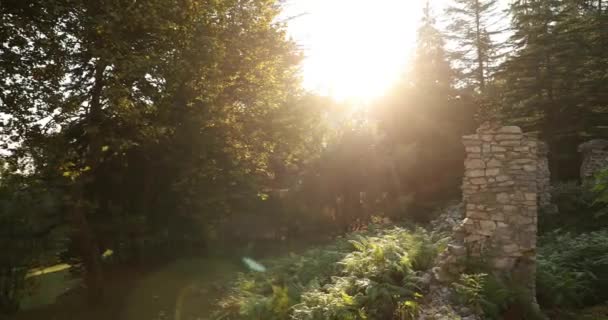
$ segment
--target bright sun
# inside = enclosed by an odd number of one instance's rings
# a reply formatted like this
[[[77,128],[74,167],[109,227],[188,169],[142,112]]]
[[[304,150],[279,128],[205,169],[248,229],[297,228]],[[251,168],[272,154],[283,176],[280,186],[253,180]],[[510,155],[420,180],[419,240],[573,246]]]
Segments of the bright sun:
[[[286,5],[285,16],[303,15],[289,21],[289,34],[304,50],[306,58],[302,66],[303,80],[306,87],[319,93],[329,95],[339,100],[355,100],[366,101],[381,95],[401,76],[415,43],[416,32],[422,11],[422,0],[289,0]]]

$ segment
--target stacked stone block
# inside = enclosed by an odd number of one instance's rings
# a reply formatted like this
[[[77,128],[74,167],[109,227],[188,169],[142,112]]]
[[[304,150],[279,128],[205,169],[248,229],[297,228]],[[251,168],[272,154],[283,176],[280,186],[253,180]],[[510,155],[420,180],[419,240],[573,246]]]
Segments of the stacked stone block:
[[[539,207],[549,212],[553,213],[557,211],[557,207],[551,202],[551,188],[550,173],[548,157],[548,147],[546,143],[538,140],[538,160],[537,181],[538,193]]]
[[[549,182],[546,147],[533,135],[524,134],[519,127],[511,126],[502,127],[488,123],[479,127],[476,134],[462,137],[467,155],[465,162],[465,172],[463,184],[463,199],[465,207],[465,218],[463,222],[464,243],[469,255],[486,258],[496,272],[519,277],[522,282],[533,290],[537,231],[537,212],[541,203],[550,201],[548,196]]]
[[[608,140],[597,139],[581,144],[577,150],[582,153],[583,158],[580,175],[583,182],[592,181],[597,172],[602,169],[608,167]]]

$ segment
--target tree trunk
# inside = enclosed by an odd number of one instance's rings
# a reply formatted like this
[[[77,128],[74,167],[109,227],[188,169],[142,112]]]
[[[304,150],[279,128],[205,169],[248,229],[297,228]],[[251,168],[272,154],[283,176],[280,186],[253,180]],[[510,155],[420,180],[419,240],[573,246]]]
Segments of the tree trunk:
[[[101,251],[93,229],[90,224],[88,217],[88,212],[90,205],[85,192],[85,188],[94,182],[94,175],[100,159],[102,146],[101,135],[99,134],[102,117],[101,102],[101,98],[103,86],[103,76],[106,66],[103,62],[98,62],[95,71],[90,103],[86,121],[87,122],[86,131],[88,144],[88,148],[83,156],[85,169],[77,179],[73,186],[72,195],[73,206],[69,217],[75,232],[75,239],[78,243],[78,247],[82,261],[84,274],[84,279],[87,289],[88,298],[91,303],[99,303],[103,297],[103,277],[100,257]]]
[[[476,42],[478,71],[478,75],[479,88],[482,93],[485,91],[485,86],[484,63],[484,57],[481,38],[481,11],[480,7],[479,0],[475,0],[475,12]]]
[[[87,204],[83,192],[84,185],[81,183],[76,183],[73,188],[73,207],[70,213],[70,221],[75,231],[75,237],[82,262],[84,282],[87,288],[89,302],[93,304],[99,302],[103,296],[103,280],[99,247],[87,217]]]

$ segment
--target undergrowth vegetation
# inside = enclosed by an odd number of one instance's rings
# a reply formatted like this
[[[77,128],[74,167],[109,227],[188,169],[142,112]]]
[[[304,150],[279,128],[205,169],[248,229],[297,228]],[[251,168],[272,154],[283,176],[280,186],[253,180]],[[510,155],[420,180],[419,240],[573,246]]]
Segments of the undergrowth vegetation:
[[[550,232],[558,229],[564,231],[569,231],[578,233],[597,230],[602,228],[608,224],[608,198],[605,185],[600,183],[595,186],[581,186],[575,181],[556,183],[552,188],[551,198],[553,203],[557,206],[558,212],[542,212],[539,216],[539,231],[541,234]]]
[[[543,306],[549,308],[571,308],[595,305],[608,300],[608,248],[608,229],[576,235],[571,233],[554,232],[545,236],[540,239],[541,243],[539,250],[537,278],[537,294],[539,303]]]
[[[526,320],[532,320],[545,319],[538,307],[529,300],[529,289],[526,284],[514,278],[510,275],[497,275],[493,270],[485,257],[469,257],[464,263],[465,270],[456,281],[451,284],[452,290],[452,302],[456,305],[464,306],[471,309],[475,315],[483,315],[482,319],[489,320],[511,319]]]
[[[333,319],[337,320],[352,319],[411,319],[417,311],[418,301],[421,297],[420,278],[423,272],[431,267],[436,256],[446,245],[441,235],[428,232],[420,228],[411,230],[397,227],[382,230],[371,226],[369,231],[349,235],[327,246],[310,250],[302,254],[266,261],[267,272],[241,274],[233,286],[229,295],[220,302],[220,309],[214,316],[219,319],[293,319],[310,320]]]
[[[596,176],[594,183],[579,184],[574,182],[556,184],[552,189],[552,200],[558,207],[558,212],[551,213],[541,212],[539,219],[539,230],[541,234],[539,238],[537,273],[537,298],[540,305],[554,318],[581,319],[607,319],[608,315],[602,316],[581,316],[579,309],[604,304],[608,301],[608,230],[604,229],[608,221],[608,171],[605,170]]]
[[[513,302],[514,294],[506,285],[497,278],[486,273],[476,273],[472,274],[462,274],[458,281],[452,284],[454,289],[453,300],[458,304],[467,306],[472,308],[476,314],[483,314],[489,319],[495,319]]]
[[[366,231],[355,233],[339,238],[331,244],[311,249],[301,254],[293,254],[263,261],[266,271],[240,274],[227,295],[220,301],[214,317],[218,319],[310,320],[387,319],[415,319],[421,308],[422,297],[425,293],[422,286],[424,273],[432,268],[438,254],[445,248],[447,241],[443,234],[431,232],[421,228],[413,229],[373,225]],[[536,284],[537,300],[543,312],[551,319],[585,319],[594,320],[607,319],[601,306],[608,300],[608,244],[608,230],[591,230],[579,225],[580,229],[547,228],[539,240]],[[527,298],[525,288],[518,288],[515,281],[495,276],[484,261],[467,259],[464,273],[451,286],[453,303],[468,308],[485,319],[502,319],[510,314],[523,319],[546,319]],[[571,186],[565,188],[579,194],[584,192]],[[582,202],[572,203],[572,197],[568,201],[575,209]]]

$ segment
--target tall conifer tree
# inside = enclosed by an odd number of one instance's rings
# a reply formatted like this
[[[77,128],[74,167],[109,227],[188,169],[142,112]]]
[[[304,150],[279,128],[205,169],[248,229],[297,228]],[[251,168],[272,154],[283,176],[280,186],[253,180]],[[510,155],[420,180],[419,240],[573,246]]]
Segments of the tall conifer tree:
[[[449,36],[452,41],[450,53],[453,65],[459,72],[459,78],[460,84],[482,93],[484,92],[490,79],[496,69],[498,49],[494,37],[501,31],[496,28],[497,12],[497,0],[454,0],[453,4],[447,10],[448,15],[451,22],[448,27]]]

